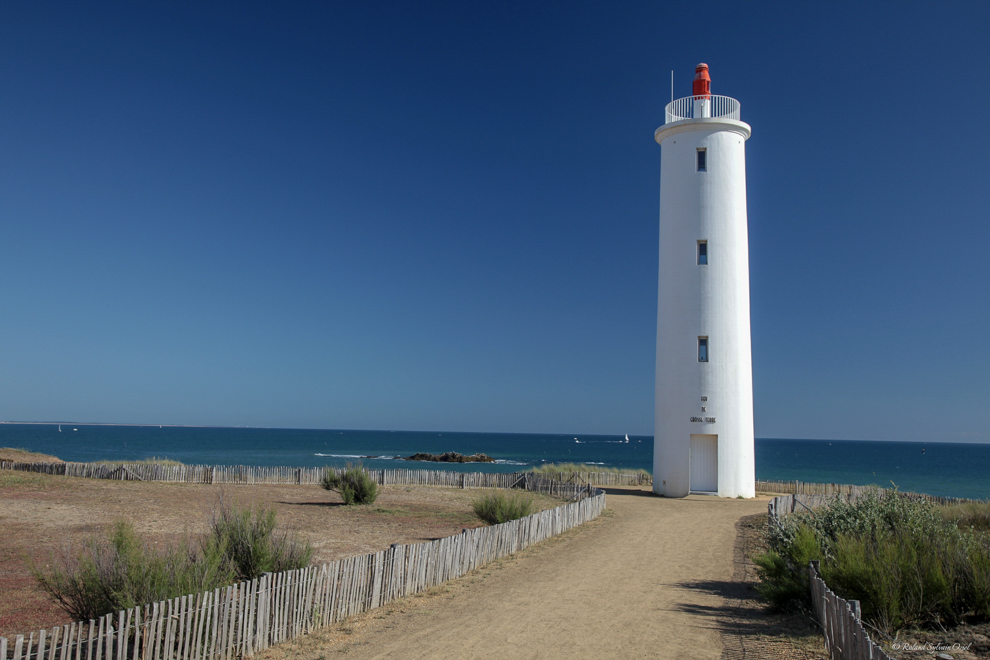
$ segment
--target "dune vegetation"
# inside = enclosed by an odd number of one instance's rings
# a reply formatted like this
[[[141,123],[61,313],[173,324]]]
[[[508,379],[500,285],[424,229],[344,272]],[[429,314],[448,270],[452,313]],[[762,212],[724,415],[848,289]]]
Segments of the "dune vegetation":
[[[313,555],[313,547],[278,527],[274,510],[265,508],[238,509],[220,496],[214,506],[209,531],[197,539],[186,537],[177,542],[158,547],[140,536],[129,521],[117,521],[108,531],[92,536],[79,547],[68,546],[45,564],[33,563],[31,572],[42,589],[71,617],[78,620],[94,619],[107,614],[138,605],[205,591],[259,577],[262,573],[289,570],[308,566]]]
[[[21,463],[63,463],[62,459],[49,455],[33,452],[24,448],[18,448],[4,447],[0,449],[0,461],[5,461]]]
[[[475,514],[482,520],[491,525],[500,524],[521,518],[531,514],[536,510],[531,496],[517,492],[512,493],[496,490],[485,493],[472,501]]]
[[[827,585],[841,597],[860,601],[866,624],[888,636],[905,627],[937,627],[990,620],[990,534],[986,530],[990,504],[962,505],[943,507],[896,493],[875,491],[851,504],[839,498],[814,511],[791,515],[767,525],[767,551],[753,557],[761,581],[758,590],[777,609],[810,606],[808,562],[820,560],[820,572]]]
[[[532,467],[527,471],[555,478],[562,476],[569,476],[575,473],[599,473],[645,475],[651,476],[649,472],[643,469],[635,469],[619,468],[600,465],[595,465],[584,463],[548,463]]]
[[[366,470],[360,465],[348,465],[345,472],[339,475],[328,469],[320,484],[325,490],[337,492],[342,498],[345,505],[364,504],[371,504],[375,502],[378,496],[378,485]]]

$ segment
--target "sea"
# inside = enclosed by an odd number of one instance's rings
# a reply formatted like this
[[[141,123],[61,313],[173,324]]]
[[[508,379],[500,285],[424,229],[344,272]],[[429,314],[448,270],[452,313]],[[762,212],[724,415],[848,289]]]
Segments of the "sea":
[[[589,465],[652,471],[653,436],[631,435],[529,434],[296,429],[66,424],[24,424],[0,423],[0,447],[14,447],[57,456],[66,461],[137,460],[155,457],[172,459],[188,464],[310,466],[360,464],[372,469],[407,468],[470,471],[515,472],[546,463],[572,462]],[[979,499],[990,499],[990,444],[962,443],[768,439],[755,439],[756,475],[758,479],[791,480],[896,487],[903,491]],[[451,450],[464,454],[486,453],[497,462],[458,464],[405,461],[401,458],[418,452],[441,453]]]

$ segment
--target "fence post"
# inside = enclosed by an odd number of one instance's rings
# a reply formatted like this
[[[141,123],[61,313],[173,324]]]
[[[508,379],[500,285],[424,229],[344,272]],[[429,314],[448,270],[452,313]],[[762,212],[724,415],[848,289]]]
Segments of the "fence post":
[[[268,648],[270,644],[272,624],[272,593],[273,589],[272,580],[274,573],[262,573],[258,586],[259,595],[258,599],[259,603],[258,608],[262,614],[258,617],[258,642],[255,646],[255,651]],[[262,598],[260,594],[265,594]]]

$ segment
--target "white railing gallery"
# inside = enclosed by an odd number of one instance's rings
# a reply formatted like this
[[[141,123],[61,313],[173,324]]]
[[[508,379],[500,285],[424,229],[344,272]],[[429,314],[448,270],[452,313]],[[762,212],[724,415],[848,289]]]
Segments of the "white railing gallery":
[[[691,96],[677,99],[667,104],[665,114],[665,123],[670,123],[687,119],[702,118],[716,118],[736,120],[740,120],[740,102],[730,97],[715,95],[708,96]]]
[[[0,660],[228,660],[255,655],[269,646],[438,585],[600,516],[605,508],[605,492],[590,485],[564,484],[534,474],[517,474],[511,483],[507,474],[492,479],[470,474],[448,472],[452,486],[464,487],[465,481],[485,482],[576,499],[569,503],[503,524],[464,530],[461,534],[423,543],[394,545],[387,550],[284,573],[267,574],[258,579],[211,591],[123,610],[94,620],[72,623],[9,639],[0,637]],[[386,475],[394,481],[409,483],[430,475],[402,473],[398,470]],[[304,474],[288,472],[284,476],[301,478]]]

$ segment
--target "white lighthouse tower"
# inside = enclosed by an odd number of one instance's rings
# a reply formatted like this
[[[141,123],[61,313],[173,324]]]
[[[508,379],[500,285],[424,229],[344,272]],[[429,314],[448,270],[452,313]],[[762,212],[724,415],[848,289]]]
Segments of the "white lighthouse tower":
[[[655,138],[662,148],[659,228],[659,275],[654,466],[654,493],[670,497],[683,497],[693,492],[710,493],[724,497],[755,496],[754,436],[745,157],[745,142],[751,134],[750,126],[740,120],[740,104],[734,98],[712,95],[707,64],[697,65],[692,96],[672,101],[666,108],[665,124],[656,130]]]

